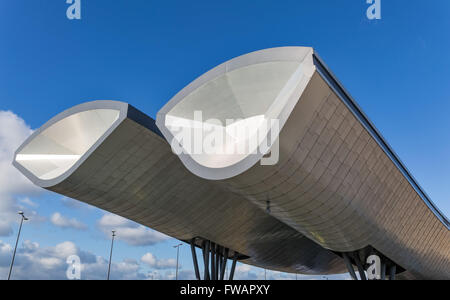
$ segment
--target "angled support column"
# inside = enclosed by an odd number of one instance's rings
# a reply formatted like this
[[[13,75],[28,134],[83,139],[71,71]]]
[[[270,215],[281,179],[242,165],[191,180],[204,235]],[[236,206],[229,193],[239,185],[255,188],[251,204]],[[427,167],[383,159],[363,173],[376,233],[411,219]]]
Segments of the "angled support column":
[[[204,266],[204,280],[210,280],[209,267],[209,260],[210,246],[210,242],[208,241],[204,241],[202,245],[203,250]]]
[[[386,280],[389,276],[389,280],[395,280],[397,271],[403,272],[403,269],[398,265],[387,257],[370,246],[356,251],[348,252],[340,252],[343,258],[349,273],[353,280],[368,280],[368,278],[375,280]],[[359,275],[359,279],[355,271],[354,265],[356,265]],[[368,260],[372,256],[377,256],[379,260],[372,259]],[[368,277],[365,272],[365,268],[368,268]],[[379,273],[375,274],[375,268]],[[371,272],[369,275],[369,271]],[[376,275],[378,276],[371,276]]]
[[[395,280],[396,274],[396,266],[395,264],[391,266],[390,269],[390,275],[389,280]]]
[[[226,270],[226,266],[228,259],[229,249],[227,248],[224,249],[223,262],[221,266],[221,269],[220,280],[224,280],[225,270]]]
[[[215,280],[217,279],[215,275],[216,275],[216,244],[211,242],[210,244],[211,246],[211,280]]]
[[[342,255],[344,259],[345,263],[350,275],[351,276],[353,280],[358,280],[358,279],[354,270],[353,265],[347,253],[342,253]]]
[[[196,237],[187,242],[190,243],[193,260],[195,275],[198,281],[202,279],[200,273],[198,261],[196,253],[196,247],[201,247],[202,251],[204,267],[204,271],[203,280],[224,280],[225,276],[226,268],[230,253],[230,249],[229,249],[218,244],[202,238]],[[233,263],[230,275],[230,280],[232,280],[234,275],[236,263],[239,258],[243,258],[244,256],[233,250]]]
[[[365,273],[365,271],[361,262],[359,256],[357,252],[355,252],[353,256],[354,259],[357,266],[361,281],[362,280],[367,280]]]
[[[386,263],[387,262],[383,261],[381,263],[381,280],[385,280],[386,278]]]
[[[237,255],[234,255],[233,260],[233,261],[230,273],[229,280],[233,280],[234,276],[235,270],[237,259]]]
[[[216,254],[215,261],[215,279],[218,280],[219,280],[220,269],[221,255],[221,246],[216,244],[216,251],[215,249]]]
[[[191,239],[191,244],[190,242],[192,256],[193,260],[194,267],[196,278],[197,280],[201,280],[200,275],[197,258],[195,246],[195,238]]]

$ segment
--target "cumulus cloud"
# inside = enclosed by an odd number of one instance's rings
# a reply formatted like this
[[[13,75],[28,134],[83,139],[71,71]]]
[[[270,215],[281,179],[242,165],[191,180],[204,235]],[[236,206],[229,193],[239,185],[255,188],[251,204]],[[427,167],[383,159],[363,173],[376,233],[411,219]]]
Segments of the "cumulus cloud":
[[[179,280],[196,280],[195,274],[193,270],[179,270],[178,275]]]
[[[41,189],[35,186],[12,165],[14,153],[21,144],[33,131],[20,117],[9,111],[0,111],[0,202],[0,236],[7,236],[12,234],[12,224],[20,219],[17,215],[17,211],[21,209],[18,199],[36,195]],[[26,214],[37,216],[36,212],[27,210]]]
[[[97,256],[88,251],[83,251],[72,242],[67,240],[52,247],[41,247],[38,243],[27,240],[26,239],[18,249],[11,279],[62,280],[67,279],[66,272],[69,267],[67,262],[67,258],[72,255],[76,255],[80,258],[81,266],[81,280],[101,280],[106,279],[108,264],[108,260],[100,256]],[[171,280],[175,279],[175,272],[174,268],[168,269],[158,268],[158,261],[160,266],[166,264],[168,260],[159,260],[149,253],[147,253],[141,258],[141,262],[146,266],[150,266],[151,270],[147,272],[140,262],[130,257],[119,262],[112,262],[111,267],[111,279],[118,280],[158,280],[162,279]],[[238,263],[234,279],[251,280],[263,280],[265,275],[262,269]],[[0,280],[7,278],[13,250],[12,245],[5,243],[0,240]],[[278,280],[295,279],[295,275],[278,272],[267,271],[266,275],[268,280]],[[349,279],[348,273],[343,275],[323,276],[314,276],[298,275],[298,280],[319,279]],[[178,274],[178,278],[182,280],[195,280],[195,276],[194,271],[190,269],[182,270],[180,266]],[[227,275],[229,274],[230,266],[229,264],[227,270]],[[168,265],[174,265],[171,261]]]
[[[170,238],[163,234],[145,227],[136,223],[119,216],[113,214],[107,213],[98,221],[98,226],[100,230],[104,232],[106,236],[111,237],[111,230],[115,230],[117,235],[117,239],[121,240],[132,246],[145,246],[152,245],[166,240]]]
[[[83,223],[74,218],[69,219],[69,218],[62,216],[58,211],[51,216],[50,220],[52,224],[58,227],[65,228],[69,228],[79,230],[86,230],[87,226]]]
[[[39,206],[37,203],[33,202],[30,198],[26,197],[21,199],[18,201],[22,204],[26,205],[26,206],[35,208]]]
[[[150,267],[156,269],[165,269],[176,268],[176,259],[159,259],[155,257],[152,253],[148,252],[142,256],[141,261]],[[181,268],[180,264],[178,268]]]
[[[69,256],[76,255],[80,257],[81,265],[81,279],[95,279],[97,280],[106,279],[108,265],[108,261],[102,257],[94,255],[90,252],[80,250],[73,242],[67,241],[52,247],[43,248],[37,243],[29,241],[25,241],[18,249],[16,256],[13,272],[11,278],[16,279],[55,280],[60,280],[67,279],[66,272],[69,266],[66,261]],[[118,279],[122,280],[131,279],[150,279],[149,274],[142,271],[138,262],[133,259],[126,259],[120,262],[113,262],[111,266],[111,279]],[[0,241],[0,280],[7,277],[13,249],[10,245]]]
[[[239,280],[251,280],[264,279],[264,271],[262,269],[262,275],[263,277],[261,278],[258,277],[258,272],[261,273],[261,270],[250,266],[245,264],[242,264],[238,263],[235,270],[234,279]]]

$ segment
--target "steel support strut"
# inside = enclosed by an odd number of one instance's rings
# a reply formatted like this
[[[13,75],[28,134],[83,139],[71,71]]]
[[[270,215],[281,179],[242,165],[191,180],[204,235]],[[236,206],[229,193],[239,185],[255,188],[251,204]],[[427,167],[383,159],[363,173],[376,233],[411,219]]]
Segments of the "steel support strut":
[[[360,260],[358,252],[354,254],[354,259],[356,263],[360,277],[360,280],[367,280],[365,273],[364,267],[363,266]]]
[[[209,260],[210,246],[210,242],[208,241],[204,241],[203,251],[204,261],[204,280],[210,280],[209,267]]]
[[[237,260],[237,256],[236,255],[233,257],[233,261],[231,269],[230,274],[229,280],[233,280],[235,271],[236,264]]]
[[[386,280],[389,274],[389,280],[395,280],[396,276],[397,270],[398,265],[380,253],[373,249],[366,249],[366,251],[362,250],[350,252],[342,252],[341,254],[350,275],[353,280],[368,280],[365,271],[365,267],[371,267],[367,264],[365,264],[366,260],[362,261],[361,262],[361,258],[365,259],[373,255],[378,256],[380,265],[378,270],[379,272],[378,276],[370,276],[368,277],[375,280]],[[356,273],[354,267],[356,265],[359,275],[359,279]],[[372,275],[374,270],[371,268]],[[400,266],[400,270],[402,270]]]
[[[215,259],[216,255],[215,250],[216,246],[215,243],[211,243],[211,278],[212,280],[216,280],[216,261]]]
[[[395,280],[396,274],[396,265],[392,265],[390,268],[390,275],[389,280]]]
[[[193,260],[194,267],[196,278],[197,280],[201,280],[200,275],[197,258],[195,246],[195,238],[194,238],[192,239],[191,240],[191,244],[190,242],[191,247],[191,251]]]
[[[191,252],[193,259],[194,269],[197,280],[202,280],[200,273],[195,247],[201,247],[202,251],[204,267],[203,280],[225,280],[225,273],[228,259],[232,259],[234,259],[229,277],[229,280],[233,280],[236,264],[238,259],[244,257],[235,251],[231,250],[233,254],[232,258],[230,256],[230,249],[205,239],[197,238],[193,238],[190,240]]]
[[[220,252],[221,246],[216,244],[215,254],[216,252],[215,261],[215,280],[218,280],[219,278],[219,277],[220,261],[221,257],[219,256],[221,255]]]
[[[386,279],[386,263],[387,262],[383,261],[381,263],[381,278],[379,279],[384,280]]]
[[[224,278],[226,267],[227,261],[228,259],[229,249],[227,248],[224,249],[223,261],[221,267],[221,271],[220,280],[224,280]]]
[[[351,262],[349,257],[347,253],[342,253],[345,263],[350,275],[351,276],[353,280],[358,280],[358,279],[354,270],[353,265]]]

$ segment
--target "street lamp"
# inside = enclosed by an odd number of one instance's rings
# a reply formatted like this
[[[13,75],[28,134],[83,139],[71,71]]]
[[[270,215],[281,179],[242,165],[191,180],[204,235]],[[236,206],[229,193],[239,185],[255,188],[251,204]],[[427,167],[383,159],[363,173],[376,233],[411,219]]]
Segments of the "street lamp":
[[[114,237],[116,236],[115,233],[117,231],[112,230],[112,239],[110,252],[110,256],[108,269],[107,280],[111,279],[110,278],[110,272],[112,256],[113,249]]]
[[[19,240],[22,227],[23,221],[27,221],[29,219],[25,217],[23,211],[19,211],[18,214],[21,215],[21,220],[19,229],[18,234],[12,259],[8,276],[8,280],[10,280],[11,275],[14,262],[17,248],[18,242]]]
[[[179,244],[172,247],[177,248],[177,253],[176,268],[176,280],[178,280],[178,270],[179,254],[179,247],[183,245],[181,244]]]

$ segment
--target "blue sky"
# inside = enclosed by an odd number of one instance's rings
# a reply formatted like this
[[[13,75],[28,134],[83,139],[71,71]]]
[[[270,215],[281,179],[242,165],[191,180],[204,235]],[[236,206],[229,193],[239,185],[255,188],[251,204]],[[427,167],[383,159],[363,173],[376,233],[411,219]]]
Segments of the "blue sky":
[[[81,0],[81,20],[67,20],[65,0],[6,0],[0,2],[0,111],[10,111],[15,115],[2,113],[6,119],[1,125],[14,123],[25,138],[27,127],[35,129],[63,110],[83,102],[101,99],[121,100],[131,104],[153,117],[162,105],[196,77],[224,61],[251,51],[278,46],[313,46],[350,92],[441,210],[450,217],[450,174],[450,141],[448,134],[450,127],[450,18],[450,2],[446,0],[425,1],[413,0],[382,0],[382,20],[369,20],[366,16],[366,0],[342,1],[324,0],[306,1],[294,0],[212,1],[174,1]],[[23,189],[14,189],[0,181],[0,194],[10,201],[0,207],[22,207],[35,215],[35,220],[24,227],[22,241],[39,242],[39,249],[29,244],[21,248],[23,260],[27,251],[36,251],[37,255],[49,256],[42,250],[67,241],[73,242],[79,250],[108,259],[109,242],[105,232],[105,212],[62,199],[59,195],[34,190],[24,182]],[[123,224],[150,239],[146,245],[134,246],[132,241],[118,240],[113,257],[125,275],[137,268],[130,259],[135,259],[141,274],[155,270],[141,261],[141,257],[150,252],[164,263],[175,257],[174,240],[161,240],[150,231],[142,232],[134,224]],[[4,278],[9,246],[13,244],[17,226],[12,219],[10,224],[14,230],[0,235],[0,278]],[[0,130],[1,161],[10,161],[13,142],[6,139],[12,129],[4,125]],[[184,270],[190,270],[191,260],[187,245],[181,249],[181,262]],[[261,276],[261,270],[242,268],[243,277]],[[54,212],[66,218],[58,226],[51,222]],[[99,261],[91,275],[100,274],[104,263]],[[160,276],[170,276],[171,269],[159,268]],[[4,179],[15,170],[2,169]],[[31,277],[23,266],[23,276]],[[74,219],[86,226],[76,226]],[[33,202],[27,204],[26,197]]]

